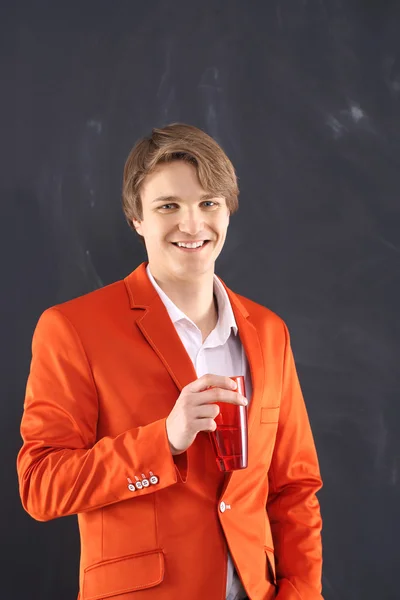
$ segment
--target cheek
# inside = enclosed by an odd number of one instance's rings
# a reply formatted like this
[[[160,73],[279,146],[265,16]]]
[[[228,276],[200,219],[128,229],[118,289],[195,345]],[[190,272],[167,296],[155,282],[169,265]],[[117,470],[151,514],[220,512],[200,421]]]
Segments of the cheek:
[[[159,240],[160,237],[164,237],[168,231],[168,227],[166,225],[163,221],[153,217],[148,219],[148,220],[143,222],[144,227],[143,228],[144,234],[150,239]]]
[[[217,222],[215,224],[215,228],[218,233],[223,240],[226,236],[227,230],[229,223],[229,219],[224,216],[219,218]]]

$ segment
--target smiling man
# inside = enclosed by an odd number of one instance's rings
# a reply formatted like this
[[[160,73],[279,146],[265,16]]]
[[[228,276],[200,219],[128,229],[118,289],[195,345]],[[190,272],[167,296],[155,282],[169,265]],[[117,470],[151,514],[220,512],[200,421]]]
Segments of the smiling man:
[[[142,235],[145,241],[149,264],[148,270],[168,297],[202,331],[204,341],[217,323],[217,306],[213,298],[214,264],[225,242],[230,213],[225,198],[216,192],[210,193],[203,189],[198,178],[196,168],[188,160],[182,159],[160,165],[144,180],[141,191],[142,209],[142,217],[136,218],[132,215],[132,222],[137,232]]]
[[[174,123],[139,141],[130,153],[124,169],[123,206],[126,219],[145,244],[148,259],[123,280],[44,311],[35,329],[21,432],[24,442],[17,459],[22,505],[36,519],[42,521],[77,513],[81,535],[80,600],[182,600],[271,600],[321,600],[321,517],[316,493],[321,487],[317,456],[291,350],[288,330],[282,319],[268,309],[231,291],[215,274],[215,263],[223,247],[231,215],[238,209],[238,186],[233,166],[217,142],[196,127]],[[247,469],[226,473],[219,471],[210,438],[219,410],[217,401],[249,406],[249,448]],[[247,399],[239,394],[230,376],[245,376]]]

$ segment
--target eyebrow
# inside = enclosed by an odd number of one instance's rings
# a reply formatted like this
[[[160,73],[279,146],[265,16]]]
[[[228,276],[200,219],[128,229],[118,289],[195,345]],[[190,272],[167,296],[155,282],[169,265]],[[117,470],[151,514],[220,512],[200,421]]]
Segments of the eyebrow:
[[[178,197],[174,196],[160,196],[154,199],[153,199],[151,203],[161,202],[165,203],[174,201],[178,200],[182,200]],[[208,193],[201,196],[200,199],[202,201],[208,200],[219,197],[217,194],[209,193]]]

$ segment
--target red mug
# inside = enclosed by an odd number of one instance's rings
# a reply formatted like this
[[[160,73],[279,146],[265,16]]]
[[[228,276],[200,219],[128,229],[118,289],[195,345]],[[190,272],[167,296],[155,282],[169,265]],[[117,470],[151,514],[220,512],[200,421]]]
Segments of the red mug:
[[[216,461],[219,469],[224,472],[247,468],[248,462],[248,411],[246,406],[222,402],[224,403],[215,403],[220,407],[220,412],[215,419],[217,427],[215,431],[210,432],[212,441],[216,455]],[[245,384],[243,376],[235,376],[230,378],[237,382],[237,390],[235,390],[245,397]]]

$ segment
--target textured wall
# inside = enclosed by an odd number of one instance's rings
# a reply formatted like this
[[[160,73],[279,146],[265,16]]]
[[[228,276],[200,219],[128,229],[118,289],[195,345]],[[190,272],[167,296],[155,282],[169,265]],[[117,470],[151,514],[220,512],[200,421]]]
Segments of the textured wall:
[[[205,129],[221,143],[237,167],[241,189],[239,213],[232,218],[226,247],[217,264],[217,272],[233,289],[277,311],[288,323],[303,390],[315,436],[325,485],[320,496],[324,520],[324,594],[327,600],[398,600],[399,478],[400,291],[399,176],[400,126],[400,3],[394,1],[304,0],[168,2],[98,1],[52,3],[19,1],[0,7],[0,64],[4,80],[0,100],[1,158],[0,162],[2,366],[1,427],[2,597],[15,600],[72,600],[77,590],[79,544],[75,517],[43,524],[34,522],[20,507],[14,461],[21,442],[18,431],[30,358],[31,333],[41,312],[47,307],[124,277],[144,259],[143,249],[125,223],[119,203],[123,164],[133,143],[152,128],[174,121],[188,122]]]

